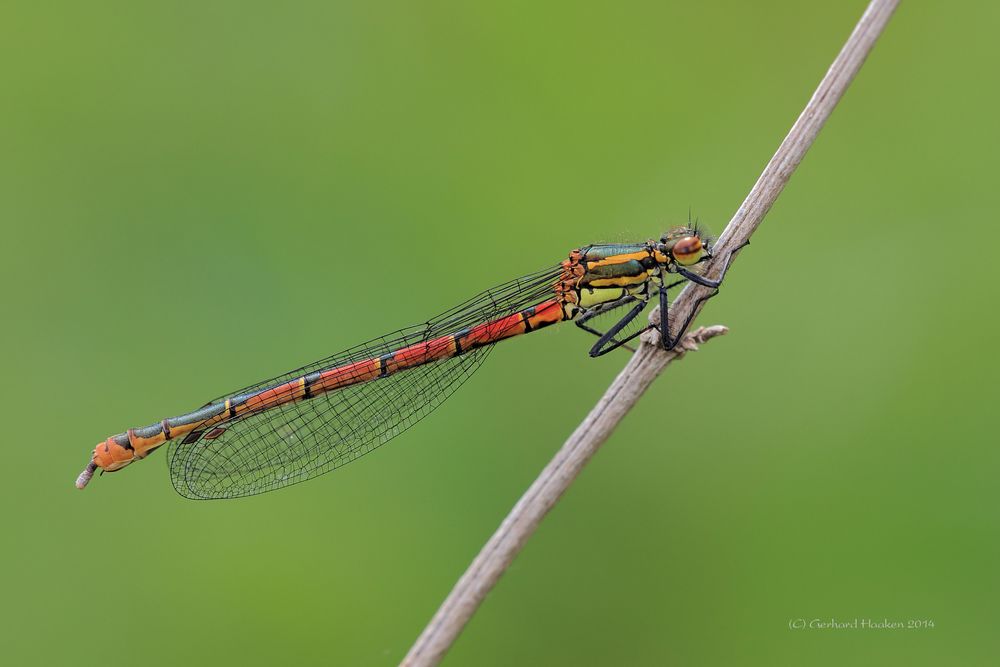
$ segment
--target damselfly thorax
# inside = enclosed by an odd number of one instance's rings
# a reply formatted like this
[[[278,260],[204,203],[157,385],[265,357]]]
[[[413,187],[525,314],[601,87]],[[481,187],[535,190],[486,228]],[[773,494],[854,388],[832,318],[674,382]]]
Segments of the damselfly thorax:
[[[671,327],[668,290],[689,280],[716,289],[723,279],[710,280],[693,269],[711,257],[710,243],[694,227],[675,227],[656,242],[592,245],[576,249],[560,264],[486,290],[429,321],[372,340],[290,372],[219,397],[192,412],[109,437],[95,448],[90,464],[76,482],[82,489],[97,470],[116,471],[170,441],[168,461],[172,482],[179,493],[190,498],[224,498],[256,494],[303,481],[353,461],[409,428],[439,405],[478,368],[496,342],[569,320],[598,338],[589,355],[598,356],[625,345],[648,328],[631,324],[655,297],[662,311],[659,328],[662,347],[671,350],[690,322]],[[597,328],[595,318],[620,313],[607,330]]]
[[[591,246],[573,251],[567,260],[562,263],[563,273],[556,285],[556,293],[574,315],[584,313],[589,309],[602,306],[630,296],[641,299],[649,296],[651,284],[661,284],[663,275],[669,263],[669,258],[657,251],[654,243],[651,241],[640,245],[609,245]]]

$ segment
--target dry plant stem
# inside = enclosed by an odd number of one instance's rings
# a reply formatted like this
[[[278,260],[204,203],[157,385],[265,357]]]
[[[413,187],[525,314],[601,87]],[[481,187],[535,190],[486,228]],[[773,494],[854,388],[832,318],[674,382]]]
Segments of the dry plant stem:
[[[408,667],[437,665],[480,604],[544,517],[600,446],[661,371],[683,351],[665,352],[657,344],[655,331],[642,336],[642,344],[597,404],[515,506],[463,575],[402,662]],[[744,245],[760,224],[861,66],[898,4],[898,0],[872,0],[862,17],[805,108],[724,231],[714,249],[714,259],[705,270],[708,276],[717,277],[728,256]],[[672,321],[679,323],[697,315],[709,290],[691,283],[678,297],[672,308]],[[685,349],[726,331],[724,327],[697,330],[686,336],[682,345]],[[652,320],[659,319],[655,311]]]

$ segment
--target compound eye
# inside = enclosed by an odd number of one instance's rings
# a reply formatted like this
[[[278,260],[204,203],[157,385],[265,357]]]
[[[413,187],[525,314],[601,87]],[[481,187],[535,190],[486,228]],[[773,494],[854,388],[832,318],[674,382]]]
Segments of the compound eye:
[[[672,252],[673,257],[680,265],[689,266],[695,264],[703,257],[704,253],[703,245],[700,239],[696,236],[689,236],[679,240],[673,245]]]

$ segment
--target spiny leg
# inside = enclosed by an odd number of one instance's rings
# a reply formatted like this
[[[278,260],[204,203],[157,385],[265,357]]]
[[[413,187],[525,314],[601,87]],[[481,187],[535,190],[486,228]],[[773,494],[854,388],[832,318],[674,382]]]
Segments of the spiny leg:
[[[587,325],[587,321],[616,308],[638,300],[635,295],[627,295],[615,301],[601,304],[586,310],[583,315],[573,321],[580,329],[592,334],[601,339],[605,336],[606,332],[600,331]],[[634,353],[637,349],[626,344],[647,330],[656,328],[653,324],[642,329],[617,342],[614,346],[600,352],[601,355],[620,347]],[[685,278],[669,284],[661,289],[668,290],[688,282]],[[600,340],[595,348],[602,344]]]
[[[574,320],[575,324],[581,328],[588,331],[594,332],[596,331],[582,325],[588,321],[599,315],[616,308],[637,301],[638,297],[629,294],[621,297],[614,301],[599,304],[589,308],[580,308],[585,311],[579,318]],[[604,334],[599,332],[599,336]]]
[[[579,328],[600,338],[604,336],[605,332],[592,328],[586,324],[587,321],[599,315],[607,312],[617,307],[629,304],[637,300],[637,296],[627,295],[612,302],[604,303],[588,309],[578,318],[574,322]],[[625,349],[635,353],[635,349],[627,345],[620,345]]]
[[[579,328],[600,338],[605,333],[584,325]],[[627,350],[634,353],[636,350],[635,348],[629,345],[625,344],[628,340],[630,340],[635,336],[630,336],[626,341],[622,341],[622,345],[618,346],[622,349]]]
[[[637,351],[635,347],[627,344],[641,334],[654,327],[650,325],[633,333],[622,339],[616,341],[614,345],[606,349],[600,351],[597,355],[591,354],[591,356],[600,356],[616,349],[623,349],[633,353]],[[603,337],[606,333],[584,327],[580,327],[584,330],[593,333],[599,337]],[[592,347],[591,353],[594,352]]]
[[[605,354],[621,346],[641,334],[646,329],[640,329],[622,340],[614,340],[614,344],[610,345],[609,344],[619,332],[633,320],[646,306],[649,301],[643,300],[638,300],[639,302],[620,320],[607,331],[601,337],[590,350],[590,357],[596,357]]]
[[[686,332],[698,310],[698,306],[702,303],[717,295],[719,291],[717,288],[710,294],[700,297],[695,303],[689,314],[680,328],[676,337],[671,338],[670,331],[669,306],[666,288],[661,288],[659,295],[660,319],[660,325],[659,325],[661,345],[665,351],[669,351],[673,349]]]

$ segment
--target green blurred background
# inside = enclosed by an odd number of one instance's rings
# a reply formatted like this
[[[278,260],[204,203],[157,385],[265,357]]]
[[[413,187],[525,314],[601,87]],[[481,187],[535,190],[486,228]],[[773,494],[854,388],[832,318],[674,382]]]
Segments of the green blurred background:
[[[171,491],[162,452],[79,493],[72,484],[94,444],[108,435],[191,409],[217,395],[433,315],[483,288],[552,263],[583,242],[647,239],[693,213],[717,233],[736,209],[851,30],[865,3],[766,2],[470,3],[186,2],[5,3],[0,10],[0,192],[4,421],[3,548],[0,552],[0,656],[7,665],[395,665],[499,521],[625,363],[625,353],[589,360],[590,337],[570,326],[505,343],[461,392],[405,436],[348,468],[285,491],[228,502],[188,502]],[[448,655],[447,665],[985,664],[997,657],[998,529],[996,475],[997,214],[997,4],[906,3],[701,322],[729,324],[733,333],[674,367],[657,382],[546,521]],[[790,630],[790,621],[933,620],[933,630]]]

